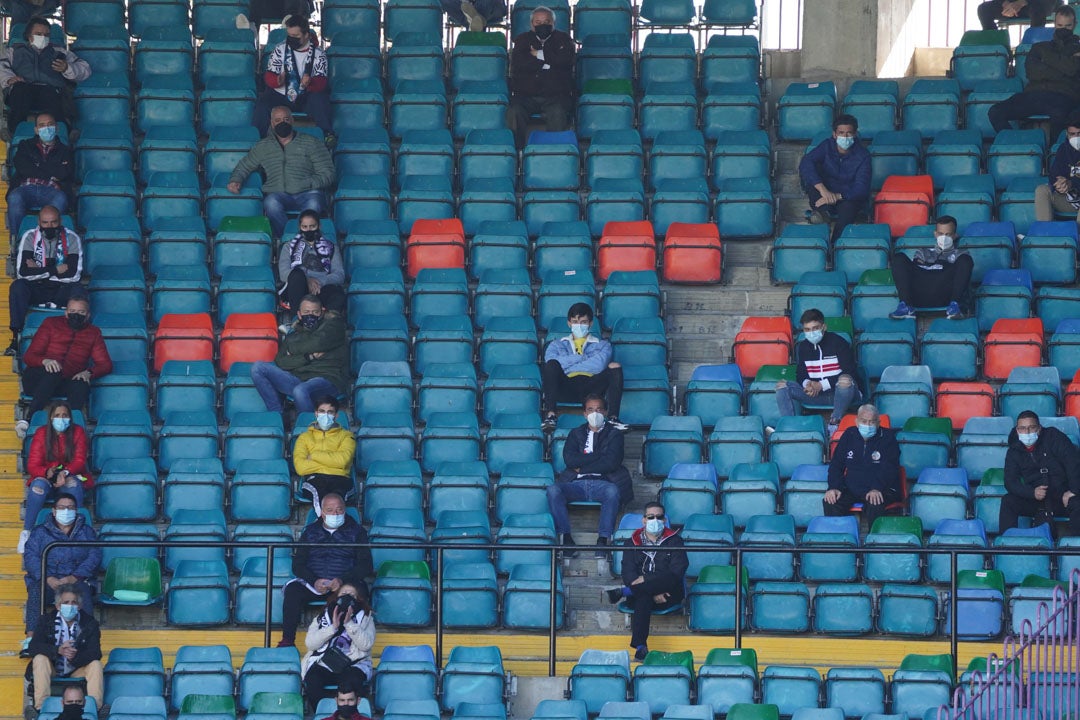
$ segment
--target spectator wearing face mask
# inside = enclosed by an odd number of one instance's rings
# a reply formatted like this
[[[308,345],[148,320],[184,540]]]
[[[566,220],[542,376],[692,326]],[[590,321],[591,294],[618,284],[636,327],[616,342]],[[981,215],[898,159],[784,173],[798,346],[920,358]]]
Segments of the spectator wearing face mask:
[[[358,703],[363,694],[358,688],[346,683],[340,683],[336,694],[337,712],[321,720],[372,720],[369,716],[362,714],[358,709]]]
[[[304,528],[299,539],[299,543],[312,543],[313,547],[297,546],[293,558],[293,571],[296,577],[285,584],[282,617],[282,637],[277,647],[293,647],[302,608],[310,602],[326,598],[330,593],[339,591],[346,583],[369,597],[368,587],[364,579],[373,574],[374,570],[366,532],[356,520],[346,514],[346,506],[342,496],[331,493],[322,498],[320,518]],[[356,547],[347,547],[351,544],[360,544]]]
[[[354,488],[350,472],[356,448],[356,441],[353,432],[337,423],[338,403],[333,397],[324,397],[318,401],[315,411],[315,420],[296,440],[293,453],[293,462],[296,473],[301,477],[302,489],[310,495],[317,513],[321,510],[320,498],[330,493],[346,496]]]
[[[1010,433],[1004,463],[1004,479],[1006,490],[999,511],[999,533],[1018,526],[1019,517],[1030,517],[1032,526],[1048,524],[1053,531],[1055,516],[1068,516],[1070,535],[1080,535],[1080,500],[1076,499],[1080,491],[1080,454],[1067,435],[1053,427],[1042,427],[1038,415],[1027,409],[1018,415],[1015,427]]]
[[[78,508],[74,496],[62,492],[57,499],[52,513],[47,520],[33,529],[26,543],[23,558],[27,596],[25,612],[25,629],[29,635],[37,625],[43,594],[46,605],[53,602],[60,587],[66,585],[75,586],[79,592],[83,611],[88,614],[92,612],[92,593],[89,583],[95,576],[101,561],[102,554],[100,548],[76,545],[53,548],[48,553],[44,576],[42,576],[42,558],[46,547],[53,542],[63,541],[92,542],[97,539],[96,533],[77,512]]]
[[[42,112],[35,119],[35,136],[21,141],[15,151],[13,163],[14,174],[10,182],[7,196],[8,226],[12,236],[17,234],[25,217],[31,208],[50,206],[55,207],[61,215],[67,211],[75,173],[74,149],[58,140],[56,119],[52,115]]]
[[[95,699],[98,709],[103,705],[103,673],[99,624],[90,612],[85,591],[75,584],[66,583],[58,586],[56,592],[55,612],[42,615],[35,626],[28,648],[27,656],[32,658],[26,672],[26,678],[32,682],[34,708],[39,711],[45,699],[50,696],[53,677],[86,679],[87,694]],[[70,704],[67,689],[64,694],[64,710],[60,717],[66,720],[75,720],[83,716],[85,697],[80,688],[76,688],[83,701],[80,705],[73,693]]]
[[[307,294],[300,303],[297,319],[280,343],[274,362],[257,362],[253,364],[251,374],[253,382],[269,411],[279,412],[283,409],[282,396],[292,396],[297,412],[315,412],[315,398],[330,396],[334,397],[348,389],[348,342],[344,318],[338,313],[326,311],[317,296]]]
[[[570,35],[554,28],[554,11],[542,6],[533,10],[530,21],[531,29],[514,38],[510,61],[510,72],[512,96],[507,112],[507,127],[513,131],[517,148],[524,148],[527,139],[530,114],[538,112],[543,114],[545,131],[562,131],[570,128],[570,119],[573,108],[573,73],[575,58],[575,44]]]
[[[854,504],[861,503],[863,515],[869,527],[890,505],[901,499],[899,449],[895,433],[891,429],[881,427],[877,407],[871,404],[864,404],[858,409],[855,426],[847,428],[841,436],[833,452],[828,472],[828,489],[823,498],[823,513],[827,516],[841,516],[849,513]]]
[[[1058,146],[1049,169],[1047,183],[1036,186],[1035,199],[1035,216],[1037,221],[1053,221],[1057,215],[1074,216],[1080,224],[1080,146],[1080,113],[1069,118],[1066,129],[1066,141]]]
[[[346,294],[342,286],[346,278],[341,255],[333,238],[323,236],[318,212],[306,210],[299,215],[299,232],[289,241],[282,244],[278,260],[279,277],[283,285],[279,292],[286,307],[291,310],[297,310],[304,296],[309,294],[318,296],[326,309],[341,313],[345,311]]]
[[[85,705],[86,693],[81,685],[69,685],[64,690],[62,697],[62,704],[63,708],[57,720],[97,720],[94,716],[85,714]]]
[[[823,313],[814,307],[805,311],[799,319],[804,336],[795,349],[796,381],[779,381],[776,387],[776,400],[780,416],[794,416],[796,403],[807,403],[815,405],[833,405],[828,421],[828,433],[831,437],[849,407],[861,399],[861,392],[856,383],[857,371],[854,355],[849,342],[839,335],[828,330]]]
[[[556,407],[558,402],[581,403],[590,393],[604,396],[608,412],[607,425],[624,432],[629,427],[618,420],[623,383],[621,364],[612,361],[612,348],[610,342],[590,333],[593,316],[593,309],[585,303],[575,303],[568,309],[567,324],[571,331],[569,335],[552,341],[546,348],[542,370],[543,426],[544,430],[554,430],[557,423]]]
[[[311,30],[307,19],[299,15],[292,15],[285,18],[283,22],[287,38],[274,48],[268,60],[264,77],[266,88],[257,100],[253,113],[253,124],[263,136],[269,129],[271,108],[284,105],[292,111],[306,113],[324,133],[328,142],[332,142],[331,107],[327,76],[328,62],[326,54],[318,45],[317,36]]]
[[[964,317],[963,303],[969,289],[974,264],[970,255],[957,247],[957,220],[950,216],[940,216],[935,225],[935,248],[919,248],[911,259],[901,251],[893,255],[891,263],[893,277],[899,298],[897,309],[888,316],[893,319],[915,318],[917,308],[930,308],[946,306],[946,318],[951,319],[960,319]]]
[[[74,115],[73,87],[91,76],[90,65],[71,51],[51,43],[51,26],[49,20],[36,15],[26,21],[22,42],[13,42],[0,58],[0,84],[8,107],[7,126],[9,133],[14,134],[19,123],[26,120],[32,111],[44,111],[70,126]]]
[[[309,625],[305,639],[307,651],[301,662],[301,673],[305,698],[313,710],[323,698],[333,695],[332,687],[343,687],[358,690],[357,697],[364,694],[374,673],[371,657],[371,650],[375,642],[376,632],[371,605],[365,592],[346,583],[329,598],[322,612],[315,616]],[[356,712],[356,699],[354,696],[351,709],[337,711],[350,719],[351,714]]]
[[[869,152],[858,140],[858,121],[854,116],[845,114],[837,117],[833,122],[833,135],[805,154],[799,164],[800,181],[808,197],[812,219],[824,224],[832,224],[832,241],[836,242],[847,225],[851,224],[860,213],[864,212],[870,195],[871,159]]]

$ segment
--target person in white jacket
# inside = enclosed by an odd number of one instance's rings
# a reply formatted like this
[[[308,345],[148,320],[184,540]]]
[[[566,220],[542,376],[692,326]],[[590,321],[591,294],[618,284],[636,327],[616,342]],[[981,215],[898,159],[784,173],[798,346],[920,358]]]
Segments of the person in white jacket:
[[[373,673],[371,654],[376,634],[372,610],[366,591],[350,584],[343,584],[336,595],[332,595],[322,612],[314,618],[308,628],[305,640],[307,652],[303,658],[301,671],[305,696],[312,711],[323,697],[334,697],[333,687],[344,685],[358,689],[359,695],[365,695]]]

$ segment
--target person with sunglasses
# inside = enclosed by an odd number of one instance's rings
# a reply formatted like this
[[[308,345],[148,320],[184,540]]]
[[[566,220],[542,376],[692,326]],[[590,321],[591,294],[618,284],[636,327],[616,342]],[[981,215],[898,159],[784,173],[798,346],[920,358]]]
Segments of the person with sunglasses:
[[[633,610],[631,625],[632,631],[630,645],[635,649],[635,660],[643,661],[648,653],[647,643],[652,611],[667,609],[680,604],[685,596],[685,576],[689,563],[685,551],[680,550],[684,545],[682,538],[665,524],[665,507],[657,502],[650,502],[645,507],[641,527],[625,542],[628,548],[624,553],[622,565],[623,587],[606,590],[608,600],[615,605],[624,600]]]

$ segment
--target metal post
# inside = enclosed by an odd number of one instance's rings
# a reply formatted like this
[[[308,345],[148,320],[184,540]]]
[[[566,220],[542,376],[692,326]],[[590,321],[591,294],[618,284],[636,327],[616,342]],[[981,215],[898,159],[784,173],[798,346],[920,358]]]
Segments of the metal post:
[[[957,629],[958,625],[957,612],[957,577],[958,553],[954,548],[950,551],[950,564],[951,568],[950,579],[950,652],[954,673],[958,670],[958,646]]]
[[[437,577],[441,580],[437,583],[436,594],[436,609],[435,652],[436,665],[437,669],[442,667],[443,636],[441,579],[445,567],[443,563],[443,547],[440,546],[435,549],[435,556],[438,570]]]
[[[264,648],[271,647],[272,593],[273,589],[274,570],[273,566],[274,562],[275,546],[271,544],[267,546],[267,574],[265,590],[264,644]]]
[[[556,606],[557,598],[556,586],[558,559],[558,554],[553,548],[549,558],[550,575],[549,598],[549,648],[548,669],[549,677],[554,677],[556,673],[556,622],[557,610]]]
[[[734,633],[734,645],[736,649],[741,649],[742,645],[742,622],[743,618],[742,607],[743,603],[741,579],[742,571],[742,549],[736,546],[735,551],[735,610]]]

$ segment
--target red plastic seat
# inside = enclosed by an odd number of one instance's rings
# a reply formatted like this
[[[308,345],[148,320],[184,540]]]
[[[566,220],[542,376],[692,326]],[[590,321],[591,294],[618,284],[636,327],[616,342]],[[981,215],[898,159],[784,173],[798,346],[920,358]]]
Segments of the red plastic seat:
[[[1042,321],[1038,318],[1015,319],[1003,318],[995,321],[984,343],[984,358],[983,375],[989,379],[1006,379],[1013,368],[1024,366],[1036,367],[1041,365],[1044,347],[1044,332]]]
[[[752,379],[763,365],[789,365],[792,343],[792,335],[790,321],[787,317],[749,317],[744,322],[733,343],[732,354],[734,362],[740,367],[743,377]]]
[[[414,222],[406,245],[407,261],[407,271],[410,277],[415,278],[420,270],[430,268],[464,268],[465,260],[465,235],[460,219],[449,219],[419,219]]]
[[[962,431],[964,424],[972,417],[987,417],[993,415],[994,399],[994,390],[988,382],[941,382],[936,391],[936,418],[950,418],[954,431]]]
[[[605,281],[613,271],[650,271],[656,269],[656,243],[652,223],[648,221],[616,222],[607,222],[598,245],[598,278]]]
[[[902,236],[912,226],[929,224],[934,202],[933,179],[928,175],[907,176],[891,175],[884,182],[882,188],[874,198],[874,223],[889,225],[891,234],[894,238]]]
[[[155,372],[159,372],[167,360],[212,360],[214,352],[214,335],[210,315],[206,313],[197,314],[164,314],[159,322],[155,335],[153,350]]]
[[[689,284],[707,284],[721,282],[723,259],[722,247],[718,227],[708,223],[670,223],[663,245],[663,278],[665,282]]]
[[[921,193],[925,195],[933,207],[934,199],[933,177],[929,175],[916,175],[912,176],[902,175],[890,175],[884,180],[881,191],[886,192],[904,192]]]
[[[1080,371],[1079,369],[1065,389],[1065,397],[1064,414],[1070,416],[1080,418]]]
[[[271,313],[233,313],[227,318],[220,339],[220,369],[227,374],[233,363],[242,362],[274,361],[278,348],[278,334],[275,315]]]

